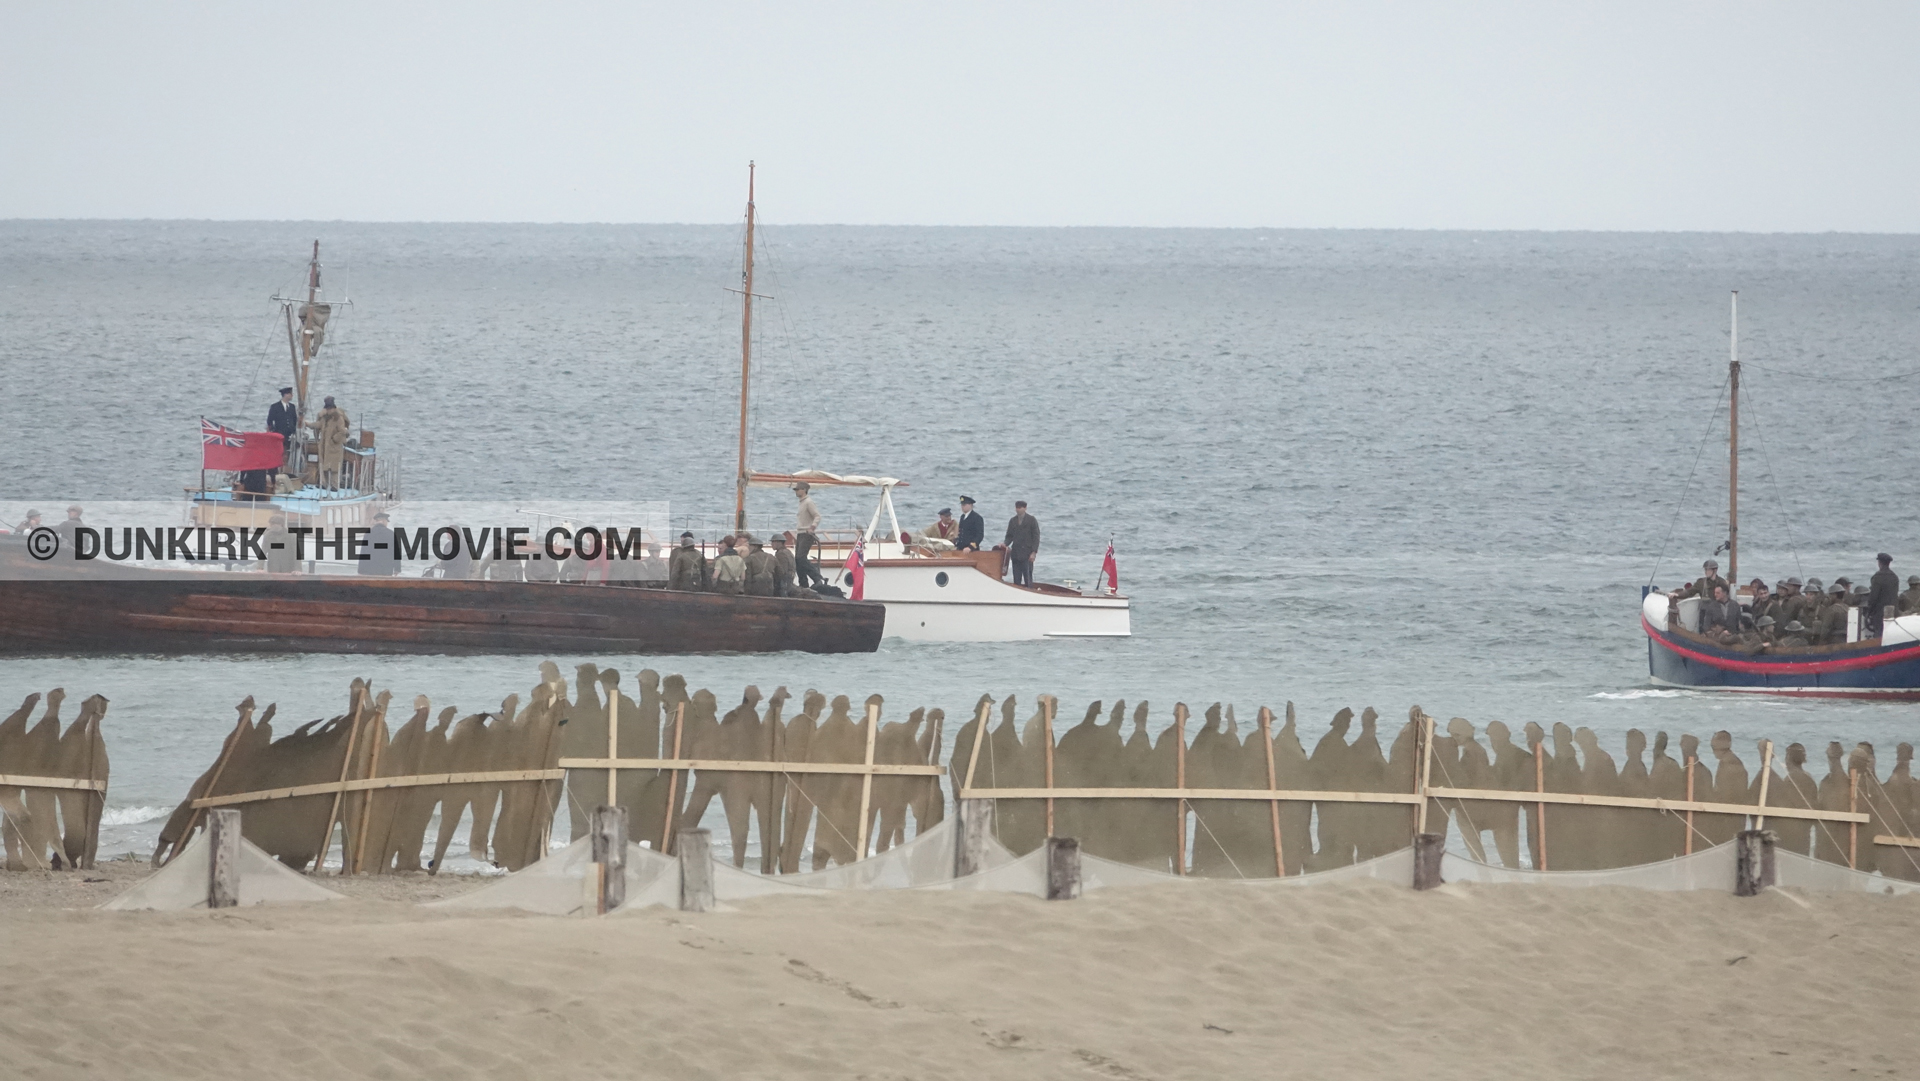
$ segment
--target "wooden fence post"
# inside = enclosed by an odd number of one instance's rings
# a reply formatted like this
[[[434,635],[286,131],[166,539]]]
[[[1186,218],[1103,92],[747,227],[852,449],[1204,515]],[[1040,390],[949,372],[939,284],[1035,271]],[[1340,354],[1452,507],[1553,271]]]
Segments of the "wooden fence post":
[[[621,907],[625,900],[625,874],[629,813],[627,807],[602,805],[594,810],[590,843],[593,863],[601,868],[597,907],[600,915]]]
[[[991,832],[992,801],[983,799],[963,799],[959,802],[956,826],[954,872],[956,878],[977,874],[986,869],[987,840]]]
[[[207,903],[208,908],[224,908],[238,906],[240,889],[240,861],[242,833],[242,812],[236,808],[210,809],[207,814],[209,853],[209,869]]]
[[[1184,726],[1187,716],[1187,709],[1184,703],[1177,703],[1174,710],[1174,735],[1176,742],[1176,788],[1184,790],[1186,786],[1186,747],[1184,739]],[[1184,876],[1186,872],[1185,856],[1187,824],[1187,801],[1182,796],[1176,799],[1176,845],[1173,858],[1174,874]]]
[[[1057,699],[1050,695],[1041,695],[1039,702],[1045,721],[1044,742],[1045,787],[1050,790],[1054,788],[1054,762],[1055,750],[1054,723]],[[1045,835],[1051,839],[1055,831],[1055,800],[1049,795],[1045,805]]]
[[[1081,865],[1079,841],[1073,838],[1049,837],[1045,841],[1047,875],[1046,900],[1076,900],[1081,895]]]
[[[350,711],[348,735],[338,779],[343,785],[350,777],[365,701],[370,691],[370,687],[360,687],[354,694]],[[338,820],[344,791],[338,789],[334,794],[327,820],[310,873],[317,875],[323,872],[325,859],[331,847],[335,825]],[[342,852],[343,860],[342,875],[349,873],[349,853],[343,840]]]
[[[1271,726],[1273,715],[1269,708],[1261,706],[1258,716],[1263,745],[1268,791],[1278,790],[1275,762],[1273,754]],[[1285,877],[1284,855],[1279,812],[1280,802],[1272,799],[1269,803],[1271,829],[1276,865],[1276,877]]]
[[[1778,835],[1771,831],[1755,829],[1741,831],[1737,836],[1735,895],[1742,897],[1755,896],[1775,883],[1775,843]]]
[[[1857,855],[1859,828],[1859,822],[1849,822],[1848,858],[1847,864],[1850,869],[1857,869]],[[1849,813],[1858,813],[1859,770],[1849,770]]]
[[[661,849],[664,855],[672,852],[671,844],[674,837],[673,827],[677,809],[679,770],[669,770],[669,781],[661,840]],[[676,705],[673,728],[673,747],[671,759],[679,759],[681,754],[684,719],[686,703],[682,702]]]
[[[866,706],[864,763],[868,771],[863,775],[857,832],[857,849],[855,856],[855,861],[867,859],[870,830],[871,791],[874,777],[871,768],[874,764],[878,722],[880,707],[870,700]]]
[[[1444,851],[1444,835],[1430,833],[1418,833],[1414,839],[1414,860],[1413,887],[1416,891],[1430,889],[1442,885],[1441,866]]]
[[[715,903],[712,859],[710,855],[711,833],[704,829],[681,830],[675,837],[681,876],[680,910],[690,912],[711,912]]]
[[[1418,737],[1420,745],[1420,763],[1416,778],[1416,795],[1420,796],[1415,815],[1415,838],[1426,834],[1430,799],[1426,798],[1430,783],[1435,720],[1416,706],[1415,710],[1419,720]]]
[[[617,761],[619,757],[618,728],[618,712],[617,708],[620,695],[619,687],[617,683],[608,689],[607,722],[609,727],[607,751],[607,758],[611,761]],[[617,789],[618,767],[609,766],[607,773],[607,805],[614,805],[618,803]]]
[[[1693,756],[1687,756],[1685,761],[1686,775],[1686,787],[1685,798],[1690,803],[1695,800],[1695,767],[1698,759]],[[1695,812],[1690,808],[1685,815],[1686,830],[1684,840],[1683,854],[1690,855],[1693,851],[1695,827]]]
[[[1543,801],[1536,804],[1536,818],[1538,865],[1534,870],[1543,871],[1548,870],[1547,845],[1545,826],[1546,803]],[[1534,744],[1535,756],[1536,792],[1544,792],[1544,742]]]

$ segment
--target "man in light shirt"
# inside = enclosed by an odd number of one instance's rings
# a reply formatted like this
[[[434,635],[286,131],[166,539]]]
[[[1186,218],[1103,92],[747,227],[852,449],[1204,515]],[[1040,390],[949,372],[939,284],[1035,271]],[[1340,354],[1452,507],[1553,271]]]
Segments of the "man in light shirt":
[[[805,482],[798,482],[792,487],[798,498],[795,538],[796,542],[795,563],[801,588],[807,588],[818,583],[824,585],[825,581],[809,554],[818,543],[817,532],[821,517],[810,496],[810,485]]]

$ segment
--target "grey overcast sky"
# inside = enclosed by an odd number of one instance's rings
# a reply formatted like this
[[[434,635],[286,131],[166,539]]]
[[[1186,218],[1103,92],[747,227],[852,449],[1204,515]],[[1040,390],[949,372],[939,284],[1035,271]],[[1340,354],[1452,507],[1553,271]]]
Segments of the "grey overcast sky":
[[[1920,229],[1920,3],[1122,3],[461,3],[0,3],[0,217],[711,222],[738,217],[747,159],[761,162],[763,212],[774,221],[827,223],[1913,232]]]

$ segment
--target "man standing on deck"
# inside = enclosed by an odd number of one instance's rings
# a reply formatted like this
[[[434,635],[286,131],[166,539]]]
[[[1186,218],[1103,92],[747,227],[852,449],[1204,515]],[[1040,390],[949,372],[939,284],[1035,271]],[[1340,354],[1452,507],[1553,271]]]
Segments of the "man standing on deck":
[[[324,407],[309,425],[315,432],[319,442],[319,485],[330,490],[337,490],[340,486],[342,460],[350,426],[349,416],[336,405],[333,397],[329,396],[324,399]]]
[[[82,507],[77,504],[66,507],[67,519],[55,527],[55,531],[61,538],[63,546],[69,551],[74,551],[75,536],[76,530],[84,525]]]
[[[299,426],[297,407],[292,403],[293,387],[284,387],[279,390],[280,399],[271,405],[267,415],[266,426],[268,431],[280,434],[283,438],[283,452],[282,465],[285,465],[294,446]],[[277,467],[270,472],[270,481],[280,471]]]
[[[740,541],[747,549],[744,558],[746,570],[745,591],[748,595],[763,596],[777,596],[773,556],[765,550],[759,541],[750,535],[742,535]]]
[[[1027,512],[1027,503],[1023,500],[1015,502],[1016,515],[1008,522],[1005,543],[1009,549],[1012,568],[1013,584],[1031,586],[1033,582],[1032,573],[1033,565],[1040,542],[1040,528],[1036,519]]]
[[[979,551],[984,541],[984,519],[976,512],[974,500],[969,496],[963,495],[960,500],[961,514],[955,548],[961,551]]]
[[[1720,576],[1717,561],[1709,558],[1703,565],[1703,573],[1702,577],[1683,587],[1675,595],[1676,599],[1684,599],[1698,595],[1705,601],[1711,601],[1715,587],[1725,587],[1731,596],[1732,586]]]
[[[704,588],[706,573],[706,559],[696,546],[692,532],[682,532],[679,547],[675,549],[670,560],[668,588],[681,591],[700,591]]]
[[[285,516],[279,512],[270,516],[268,529],[262,539],[262,546],[266,551],[266,570],[270,573],[297,573],[296,545],[292,536],[288,531]]]
[[[1882,632],[1882,622],[1885,609],[1889,606],[1897,606],[1899,594],[1899,577],[1891,569],[1891,556],[1883,552],[1876,556],[1879,567],[1870,580],[1870,593],[1866,604],[1865,635],[1869,637],[1879,637]]]
[[[821,518],[817,509],[810,497],[810,484],[798,481],[793,487],[798,499],[796,522],[796,569],[800,577],[800,585],[804,588],[826,583],[809,555],[818,542],[817,532]]]
[[[739,595],[744,594],[748,572],[746,562],[731,542],[738,543],[738,538],[725,538],[722,543],[719,554],[714,563],[712,575],[712,591],[720,594]]]
[[[777,533],[770,539],[773,546],[771,554],[774,564],[774,595],[784,597],[793,596],[796,591],[795,581],[796,565],[792,551],[787,547],[787,538],[785,534]]]
[[[383,511],[376,514],[365,545],[366,559],[359,562],[356,570],[358,574],[390,576],[399,574],[402,568],[397,553],[395,533],[391,527],[388,513]]]

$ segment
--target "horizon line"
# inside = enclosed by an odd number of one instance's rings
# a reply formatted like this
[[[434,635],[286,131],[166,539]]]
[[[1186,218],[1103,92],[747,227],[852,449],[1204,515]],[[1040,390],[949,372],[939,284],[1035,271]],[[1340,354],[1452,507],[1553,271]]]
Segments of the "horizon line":
[[[1028,224],[887,223],[774,221],[775,228],[911,229],[1094,230],[1182,232],[1449,233],[1616,235],[1821,236],[1898,237],[1920,236],[1920,230],[1796,229],[1627,228],[1407,226],[1194,225]],[[196,217],[0,217],[0,224],[95,224],[378,225],[600,227],[672,227],[705,228],[738,227],[742,221],[656,221],[491,219],[228,218]]]

